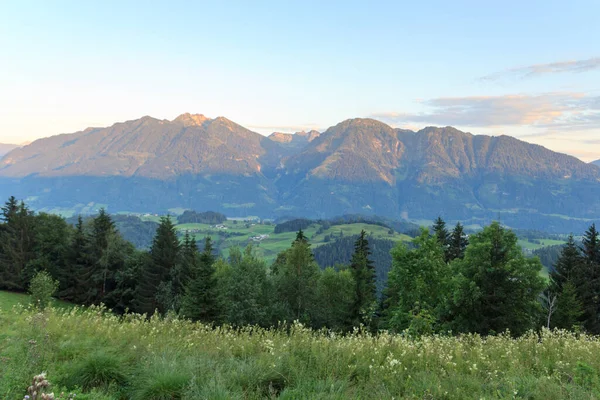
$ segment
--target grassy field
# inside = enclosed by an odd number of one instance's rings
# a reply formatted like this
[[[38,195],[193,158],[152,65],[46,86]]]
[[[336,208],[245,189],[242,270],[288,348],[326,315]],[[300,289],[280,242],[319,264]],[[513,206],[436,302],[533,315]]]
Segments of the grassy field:
[[[234,246],[245,247],[248,243],[253,243],[259,255],[269,262],[273,261],[278,253],[290,247],[296,236],[296,232],[274,233],[275,225],[266,225],[249,222],[227,220],[223,225],[227,229],[219,229],[207,224],[179,224],[176,228],[182,232],[188,230],[200,240],[206,236],[210,235],[224,255],[228,254],[228,249]],[[305,234],[310,240],[313,247],[317,247],[324,244],[326,236],[334,237],[358,235],[363,228],[372,238],[385,239],[397,241],[411,241],[409,236],[395,232],[390,234],[388,228],[370,224],[358,223],[333,226],[318,234],[320,225],[316,223],[305,230]],[[260,235],[270,235],[259,241],[252,241],[252,238]]]
[[[540,243],[535,243],[531,241],[524,239],[519,239],[518,244],[523,248],[529,250],[536,250],[545,247],[549,246],[565,244],[567,242],[563,240],[543,239],[536,239],[536,242]]]
[[[26,308],[10,308],[25,299],[22,295],[0,294],[0,398],[22,400],[33,376],[45,370],[53,393],[76,393],[76,399],[91,400],[143,399],[148,400],[181,399],[401,399],[591,399],[600,397],[600,342],[599,338],[560,332],[544,332],[539,336],[533,333],[517,339],[506,336],[484,338],[474,335],[457,337],[429,336],[418,339],[386,334],[375,336],[358,333],[346,336],[312,331],[296,324],[288,331],[280,330],[213,328],[180,320],[145,319],[135,316],[118,317],[99,309],[51,309],[42,314]]]

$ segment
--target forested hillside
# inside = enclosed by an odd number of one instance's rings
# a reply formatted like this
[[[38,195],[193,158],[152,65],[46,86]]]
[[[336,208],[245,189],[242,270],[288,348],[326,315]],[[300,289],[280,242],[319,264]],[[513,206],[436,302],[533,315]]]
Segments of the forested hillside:
[[[315,260],[322,268],[327,267],[334,267],[337,265],[346,265],[351,262],[352,256],[355,251],[355,243],[358,238],[358,235],[337,238],[333,241],[314,248],[313,249]],[[371,252],[369,258],[372,260],[376,270],[376,285],[378,293],[382,293],[386,283],[388,274],[392,264],[391,250],[398,244],[394,241],[386,239],[368,238]]]
[[[116,224],[126,222],[128,218],[111,216],[104,211],[86,221],[79,217],[75,227],[59,216],[31,212],[25,203],[10,198],[3,208],[0,229],[0,290],[26,291],[35,276],[44,271],[57,282],[57,296],[62,300],[86,305],[103,304],[118,313],[130,310],[150,314],[171,312],[196,320],[237,325],[256,324],[267,327],[283,321],[299,320],[310,326],[346,331],[362,323],[374,330],[385,329],[399,332],[409,329],[432,331],[474,332],[485,334],[507,330],[519,334],[540,325],[544,317],[551,326],[570,328],[576,325],[594,333],[600,332],[600,322],[597,318],[594,280],[589,280],[600,263],[600,240],[594,224],[585,232],[580,249],[571,236],[551,270],[549,285],[539,276],[543,266],[538,259],[525,257],[516,234],[496,223],[468,236],[459,222],[451,231],[439,217],[430,231],[425,229],[409,244],[387,227],[362,223],[339,225],[311,224],[306,231],[284,232],[289,242],[278,241],[279,251],[268,261],[259,255],[262,241],[243,241],[244,245],[231,247],[220,257],[210,236],[203,237],[201,246],[187,224],[178,226],[169,216],[161,218],[148,250],[138,249],[123,237]],[[275,229],[271,226],[228,220],[228,226],[244,225],[244,229]],[[551,305],[539,301],[543,299],[554,299]]]

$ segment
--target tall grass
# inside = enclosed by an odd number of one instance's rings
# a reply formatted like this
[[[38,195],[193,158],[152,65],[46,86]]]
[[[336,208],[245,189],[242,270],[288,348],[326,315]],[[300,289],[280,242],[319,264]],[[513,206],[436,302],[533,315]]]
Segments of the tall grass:
[[[562,331],[532,332],[515,340],[507,334],[485,338],[473,334],[456,337],[436,335],[417,339],[384,333],[375,336],[361,332],[343,336],[324,331],[316,332],[296,323],[288,330],[268,330],[252,327],[237,330],[227,327],[215,328],[176,319],[145,318],[138,315],[115,316],[100,308],[47,309],[42,315],[29,308],[17,307],[12,312],[0,314],[0,399],[22,399],[32,376],[45,370],[51,383],[57,383],[56,391],[78,391],[77,399],[255,399],[272,398],[367,399],[400,398],[463,399],[475,398],[586,399],[600,397],[600,338]]]

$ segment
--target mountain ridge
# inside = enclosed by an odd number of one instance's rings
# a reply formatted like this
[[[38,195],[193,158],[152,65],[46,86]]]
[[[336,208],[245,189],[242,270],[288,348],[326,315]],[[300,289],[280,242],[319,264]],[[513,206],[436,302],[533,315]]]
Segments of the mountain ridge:
[[[39,208],[59,206],[67,208],[90,203],[107,204],[115,211],[162,211],[175,208],[211,209],[233,215],[257,215],[269,217],[283,214],[312,217],[325,217],[353,213],[377,214],[387,217],[421,219],[443,215],[450,219],[490,219],[499,213],[518,222],[515,215],[531,220],[556,220],[556,215],[581,218],[594,218],[600,214],[600,169],[577,159],[509,136],[474,135],[449,127],[427,127],[417,132],[395,128],[374,119],[358,118],[345,120],[320,133],[315,131],[288,134],[274,133],[267,137],[252,131],[224,117],[209,118],[201,114],[185,113],[170,121],[148,117],[117,123],[105,128],[90,128],[76,133],[49,137],[12,151],[0,161],[0,195],[18,194],[25,198],[34,198],[32,205]]]
[[[0,143],[0,159],[11,151],[15,149],[24,146],[22,145],[10,144]]]

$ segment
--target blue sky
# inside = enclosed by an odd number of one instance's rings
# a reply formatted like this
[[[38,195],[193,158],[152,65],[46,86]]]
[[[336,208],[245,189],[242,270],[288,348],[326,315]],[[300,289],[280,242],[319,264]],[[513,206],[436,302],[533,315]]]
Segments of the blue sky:
[[[450,125],[473,133],[510,135],[588,160],[600,158],[600,35],[599,1],[432,1],[410,2],[392,1],[205,2],[99,1],[0,1],[0,141],[19,143],[50,135],[77,131],[90,126],[103,126],[148,115],[169,120],[184,112],[201,113],[211,117],[223,116],[261,133],[325,128],[352,117],[373,117],[395,126],[416,129],[431,125]]]

